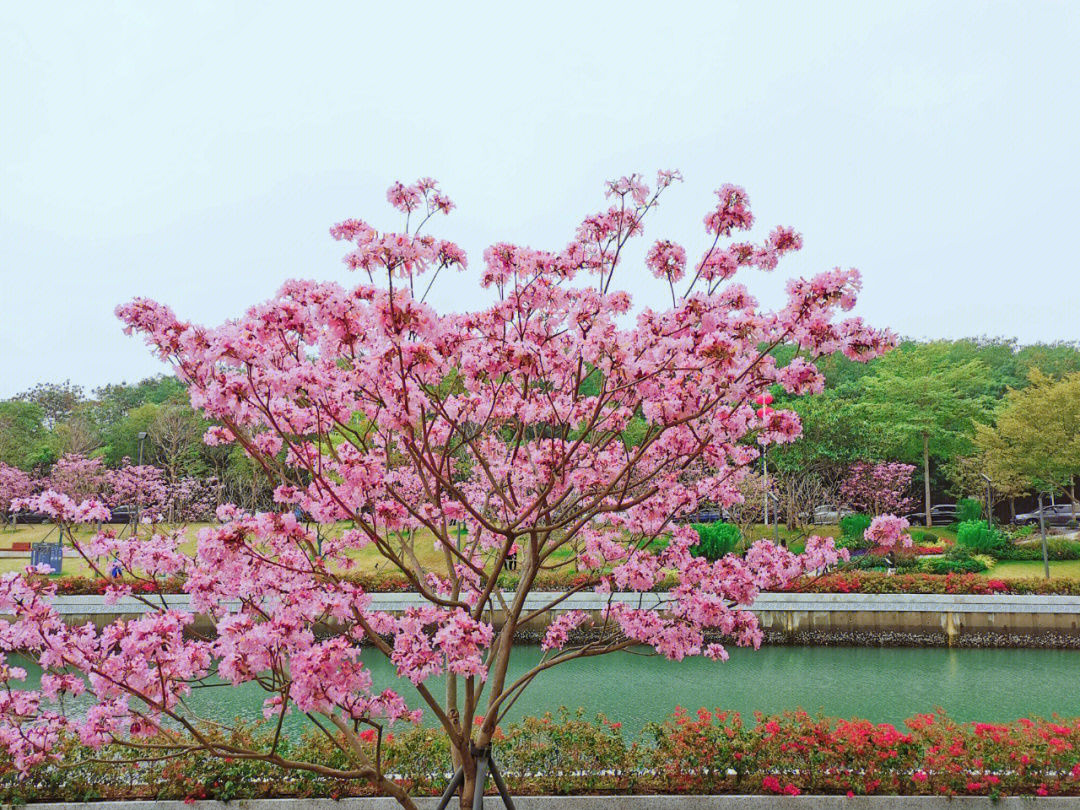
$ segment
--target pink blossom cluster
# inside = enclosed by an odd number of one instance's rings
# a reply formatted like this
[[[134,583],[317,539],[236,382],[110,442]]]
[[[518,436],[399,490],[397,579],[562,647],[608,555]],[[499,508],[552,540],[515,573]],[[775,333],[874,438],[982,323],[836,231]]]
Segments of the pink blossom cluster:
[[[77,501],[68,495],[50,490],[38,494],[16,499],[12,502],[12,509],[43,513],[47,515],[56,523],[77,523],[81,524],[107,521],[111,515],[107,506],[99,500],[93,498]]]
[[[65,454],[53,465],[44,488],[67,495],[74,499],[83,499],[91,497],[102,497],[108,485],[108,472],[100,458],[89,458],[80,454]]]
[[[143,519],[153,521],[164,518],[169,501],[169,492],[162,470],[152,465],[134,465],[127,463],[120,468],[108,471],[107,475],[109,504],[113,506],[137,506]]]
[[[898,462],[858,462],[850,468],[847,478],[842,482],[840,493],[844,503],[856,510],[874,515],[902,513],[911,510],[914,500],[909,496],[914,466]]]
[[[17,468],[0,462],[0,516],[5,515],[11,511],[13,501],[29,496],[33,490],[34,485],[31,476],[19,468]]]
[[[865,539],[877,546],[887,548],[894,547],[899,543],[906,547],[910,547],[913,543],[910,535],[905,533],[910,524],[905,518],[889,515],[880,515],[874,518],[864,534]]]
[[[0,647],[28,654],[57,677],[75,673],[94,691],[95,705],[85,719],[57,718],[46,694],[24,712],[0,711],[5,738],[41,742],[8,744],[19,767],[49,753],[49,735],[63,723],[77,723],[89,745],[127,738],[186,719],[182,696],[212,668],[231,684],[252,683],[265,690],[269,717],[294,708],[313,716],[349,750],[352,723],[416,717],[398,694],[373,695],[362,656],[384,654],[411,683],[464,760],[489,743],[501,714],[543,668],[643,644],[676,661],[695,654],[723,661],[727,651],[705,637],[717,631],[737,644],[756,646],[762,635],[750,607],[759,592],[843,559],[830,540],[813,537],[798,556],[764,541],[712,564],[689,553],[697,534],[674,522],[703,503],[733,505],[760,445],[797,440],[802,426],[792,410],[755,414],[754,399],[774,383],[804,395],[821,389],[813,359],[833,351],[866,361],[891,348],[893,336],[839,314],[851,307],[860,283],[857,272],[836,270],[789,283],[787,304],[765,312],[740,284],[721,284],[743,265],[770,269],[802,240],[791,229],[777,228],[762,246],[719,243],[754,223],[745,191],[725,185],[706,221],[706,248],[681,296],[672,285],[686,275],[684,249],[669,242],[651,250],[645,264],[670,284],[672,307],[632,311],[631,297],[614,286],[630,240],[644,233],[644,218],[679,175],[661,171],[653,189],[637,174],[608,184],[609,208],[584,219],[565,249],[550,252],[499,242],[486,250],[479,283],[492,289],[492,301],[466,313],[440,313],[413,286],[420,274],[467,263],[457,246],[419,232],[433,215],[453,208],[431,180],[391,187],[387,200],[407,217],[404,233],[382,233],[357,219],[339,223],[332,233],[351,245],[345,262],[368,278],[357,286],[289,280],[276,297],[213,329],[182,321],[166,306],[141,298],[117,308],[129,332],[139,332],[187,385],[193,406],[222,427],[207,434],[208,443],[236,443],[269,478],[285,511],[250,515],[228,505],[217,510],[222,523],[201,530],[194,558],[180,552],[180,535],[142,531],[131,539],[104,533],[88,544],[72,540],[91,564],[118,558],[130,583],[183,573],[191,613],[158,605],[141,621],[72,630],[61,627],[45,587],[17,576],[5,581],[9,594],[36,588],[31,599],[0,596],[0,611],[17,617],[0,628]],[[613,600],[587,642],[570,641],[582,616],[566,613],[551,624],[540,669],[516,676],[508,668],[516,628],[559,608],[562,597],[535,590],[538,575],[570,559],[581,574],[575,590],[649,592],[663,579],[676,582],[658,610]],[[380,557],[380,569],[404,576],[426,604],[398,616],[376,609],[370,596],[343,576],[361,548]],[[113,497],[148,504],[156,495],[156,477],[127,466],[112,482]],[[213,641],[189,637],[182,631],[199,612],[215,622]],[[294,507],[323,524],[347,520],[347,529],[324,536],[296,521]],[[780,369],[770,347],[792,344],[802,359]],[[632,444],[624,438],[633,419],[644,419],[644,434]],[[426,688],[431,676],[446,676],[445,699]]]

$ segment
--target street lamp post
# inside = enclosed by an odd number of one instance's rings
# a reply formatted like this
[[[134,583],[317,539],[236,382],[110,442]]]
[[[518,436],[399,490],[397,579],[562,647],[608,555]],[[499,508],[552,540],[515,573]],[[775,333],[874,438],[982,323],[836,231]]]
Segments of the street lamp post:
[[[768,486],[767,450],[767,446],[763,445],[762,451],[764,486],[765,490],[764,501],[764,522],[766,529],[769,523],[769,496],[770,492]],[[773,398],[771,394],[767,392],[755,397],[755,402],[761,406],[757,411],[758,416],[762,419],[763,425],[767,422],[768,415],[772,411],[768,406],[773,402]]]
[[[137,486],[136,493],[136,500],[134,516],[134,526],[133,531],[136,530],[139,524],[142,495],[141,486]],[[148,434],[144,431],[141,431],[137,434],[138,438],[138,458],[137,462],[140,467],[143,465],[143,458],[144,444]]]
[[[774,543],[776,546],[780,546],[779,526],[779,498],[776,494],[771,492],[771,490],[767,490],[767,500],[770,496],[773,500],[774,506]]]
[[[992,530],[992,508],[991,489],[992,483],[990,478],[985,474],[980,474],[985,481],[987,486],[986,497],[987,521],[987,526],[988,530]]]
[[[1043,502],[1044,493],[1040,492],[1038,498],[1039,520],[1043,561],[1045,578],[1050,579],[1047,541]]]

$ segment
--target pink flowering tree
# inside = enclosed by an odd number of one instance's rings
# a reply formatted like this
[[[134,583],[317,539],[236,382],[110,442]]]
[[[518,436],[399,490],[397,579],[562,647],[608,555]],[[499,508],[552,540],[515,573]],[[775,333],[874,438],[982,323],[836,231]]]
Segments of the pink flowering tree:
[[[170,498],[169,491],[162,470],[152,465],[131,465],[129,459],[124,459],[124,465],[107,473],[109,505],[115,507],[134,507],[139,511],[140,519],[155,522],[162,520],[168,507]]]
[[[30,495],[33,488],[33,482],[29,474],[18,468],[0,462],[0,522],[8,523],[13,507],[13,502]]]
[[[912,537],[906,533],[910,524],[905,518],[889,515],[879,515],[872,520],[870,525],[864,533],[865,539],[872,543],[874,547],[888,549],[901,546],[910,548],[912,544]]]
[[[90,561],[118,557],[132,580],[182,576],[192,602],[188,610],[148,601],[154,612],[104,628],[67,628],[51,605],[55,586],[13,574],[0,579],[0,612],[17,616],[0,630],[0,648],[29,655],[46,669],[40,690],[14,691],[17,673],[6,670],[0,737],[21,768],[51,756],[59,732],[70,728],[88,745],[153,746],[147,756],[194,750],[367,781],[408,808],[413,801],[383,770],[380,742],[386,724],[431,714],[446,733],[458,772],[453,784],[468,807],[483,775],[496,725],[528,686],[568,662],[642,646],[673,660],[700,655],[723,661],[726,643],[756,647],[763,637],[750,607],[758,593],[838,561],[832,540],[812,536],[799,556],[765,542],[713,563],[690,554],[698,535],[677,520],[703,502],[727,506],[738,502],[740,481],[764,444],[791,442],[801,433],[796,414],[776,409],[761,423],[752,400],[773,383],[796,395],[821,389],[814,358],[834,351],[864,362],[887,350],[893,337],[837,313],[854,305],[859,273],[840,269],[787,283],[788,302],[778,311],[762,311],[745,287],[730,280],[742,268],[770,270],[802,241],[793,230],[778,227],[760,244],[731,238],[754,224],[745,191],[724,185],[705,219],[706,242],[692,266],[683,247],[662,240],[646,252],[646,268],[672,296],[671,309],[631,311],[631,298],[617,286],[628,244],[677,174],[661,171],[652,190],[636,175],[608,184],[609,208],[585,219],[566,248],[551,253],[500,242],[485,250],[480,282],[492,302],[465,314],[439,313],[426,299],[435,277],[466,268],[464,250],[427,232],[433,218],[454,208],[432,180],[391,187],[387,198],[405,222],[398,232],[384,232],[358,219],[341,222],[330,233],[346,245],[345,263],[363,279],[355,288],[314,281],[287,281],[277,297],[214,329],[183,322],[167,307],[141,298],[119,308],[119,316],[187,381],[193,405],[219,425],[206,436],[208,443],[237,443],[272,480],[280,512],[251,515],[222,506],[221,524],[201,530],[194,559],[180,552],[181,534],[101,535],[78,549]],[[244,747],[207,734],[183,698],[212,673],[228,684],[256,684],[265,691],[264,713],[274,730],[261,746]],[[381,612],[347,574],[364,547],[409,581],[421,603],[401,615]],[[341,751],[349,766],[290,760],[279,745],[284,713],[306,714]],[[517,676],[508,669],[519,628],[544,617],[551,619],[541,662]],[[377,691],[363,658],[384,655],[415,688],[412,706],[398,690]],[[544,572],[565,565],[569,553],[579,573],[570,591],[551,594],[536,587]],[[321,523],[344,522],[347,528],[321,542],[290,511],[297,506]],[[567,593],[594,592],[605,605],[598,614],[563,610]],[[91,691],[94,708],[80,716],[65,713],[57,697]],[[799,347],[798,360],[779,368],[770,350],[785,343]],[[195,612],[210,617],[217,632],[205,638],[191,633]],[[668,579],[658,610],[641,606],[642,596]],[[646,422],[632,443],[624,431],[637,415]],[[419,554],[407,544],[422,542],[436,553]]]
[[[214,478],[203,479],[192,477],[186,477],[165,485],[166,512],[170,520],[183,522],[212,520],[217,506],[217,493],[218,481]]]
[[[53,466],[46,484],[46,489],[66,495],[74,500],[79,501],[101,496],[107,485],[107,471],[100,458],[88,458],[80,454],[65,454]]]
[[[898,462],[858,462],[851,467],[848,475],[841,485],[841,497],[844,503],[856,510],[873,516],[906,512],[912,509],[914,501],[909,495],[915,466]]]

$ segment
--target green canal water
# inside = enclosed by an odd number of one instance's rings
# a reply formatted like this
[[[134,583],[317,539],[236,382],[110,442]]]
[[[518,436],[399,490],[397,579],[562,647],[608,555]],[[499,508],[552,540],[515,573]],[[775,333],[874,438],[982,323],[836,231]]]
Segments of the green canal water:
[[[658,657],[620,654],[572,662],[540,675],[512,708],[510,721],[562,707],[583,707],[590,717],[601,711],[611,720],[623,722],[626,731],[636,732],[648,721],[661,720],[679,706],[692,711],[702,706],[740,711],[749,721],[753,712],[773,713],[799,708],[834,716],[866,718],[876,722],[898,723],[914,714],[942,708],[956,720],[1007,721],[1030,716],[1080,716],[1080,650],[797,647],[776,646],[756,651],[733,649],[726,664],[696,658],[677,663]],[[217,720],[259,717],[265,693],[253,685],[196,690],[189,703],[200,715]],[[392,687],[403,693],[412,707],[420,702],[409,681],[396,678],[393,667],[373,649],[362,658],[372,671],[377,689]],[[515,652],[510,676],[524,672],[542,657],[539,648],[523,647]],[[295,715],[288,722],[294,730],[307,726],[307,720]],[[437,696],[442,694],[442,679],[427,682]]]

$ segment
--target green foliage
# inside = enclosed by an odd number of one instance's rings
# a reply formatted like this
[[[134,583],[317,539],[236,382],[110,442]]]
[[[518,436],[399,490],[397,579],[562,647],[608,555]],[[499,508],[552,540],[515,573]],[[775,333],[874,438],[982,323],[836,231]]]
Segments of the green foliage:
[[[995,528],[988,527],[985,521],[977,520],[970,520],[959,523],[957,530],[957,546],[973,554],[987,554],[999,558],[1006,553],[1012,544],[1008,537]]]
[[[985,562],[974,556],[969,556],[961,558],[953,558],[947,557],[924,559],[919,568],[927,573],[940,575],[949,574],[979,573],[986,571],[988,567]]]
[[[0,462],[28,471],[39,463],[49,463],[53,460],[48,441],[48,434],[44,426],[45,414],[44,409],[38,404],[26,401],[11,400],[0,402]]]
[[[724,522],[717,522],[706,524],[692,524],[699,537],[699,543],[691,547],[691,552],[696,556],[700,556],[710,561],[715,561],[732,552],[737,548],[742,539],[742,535],[739,527],[733,524]]]
[[[969,498],[962,498],[957,503],[957,522],[965,522],[979,520],[982,516],[982,502]]]
[[[1057,537],[1052,537],[1047,539],[1047,559],[1053,561],[1080,560],[1080,542]],[[1015,544],[1011,543],[996,557],[1001,560],[1027,561],[1036,560],[1042,560],[1042,545],[1040,541]]]
[[[913,538],[918,544],[925,545],[933,545],[939,540],[939,536],[933,532],[925,531],[917,531],[912,533]]]
[[[843,539],[861,539],[866,531],[869,527],[872,521],[871,516],[861,513],[855,513],[841,518],[839,523]]]
[[[884,556],[869,554],[865,554],[855,559],[852,565],[856,570],[867,571],[886,571],[890,566],[901,572],[912,572],[920,570],[921,562],[919,558],[908,555],[897,555],[890,565],[890,559]]]

